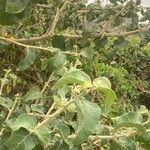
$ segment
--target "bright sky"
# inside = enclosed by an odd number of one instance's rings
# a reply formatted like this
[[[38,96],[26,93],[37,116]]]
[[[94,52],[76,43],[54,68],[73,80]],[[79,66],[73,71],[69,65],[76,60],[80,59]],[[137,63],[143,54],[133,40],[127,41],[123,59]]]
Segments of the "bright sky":
[[[150,7],[150,0],[142,0],[142,6],[149,7]],[[89,0],[89,2],[93,2],[95,0]]]

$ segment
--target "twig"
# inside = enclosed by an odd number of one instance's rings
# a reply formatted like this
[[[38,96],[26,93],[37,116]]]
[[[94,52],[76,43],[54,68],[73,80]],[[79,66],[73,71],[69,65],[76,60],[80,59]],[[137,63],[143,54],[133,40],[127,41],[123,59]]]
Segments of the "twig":
[[[53,73],[52,73],[47,81],[48,82],[45,82],[44,86],[41,92],[42,93],[44,93],[46,89],[49,85],[49,84],[52,80]]]
[[[18,46],[25,47],[26,48],[30,48],[36,50],[34,49],[39,50],[47,51],[51,53],[59,51],[59,49],[51,47],[47,48],[45,47],[37,46],[29,45],[18,42],[17,41],[17,40],[9,38],[1,37],[0,35],[0,40],[2,40],[9,43],[14,44]],[[75,56],[79,54],[75,52],[66,51],[62,51],[60,52],[64,54],[75,55]]]
[[[0,96],[2,96],[2,92],[5,84],[5,79],[6,81],[7,77],[11,70],[7,70],[7,72],[5,74],[4,78],[1,79],[0,94]]]
[[[19,94],[16,94],[16,97],[12,107],[9,111],[5,120],[5,122],[7,122],[14,110],[16,106],[18,101],[20,98]],[[0,137],[2,135],[5,129],[6,128],[2,128],[0,132]]]
[[[21,32],[27,29],[29,29],[41,24],[44,24],[45,20],[42,21],[34,24],[21,29],[21,30],[18,31]]]
[[[119,32],[114,32],[108,33],[110,32],[99,33],[95,33],[91,34],[88,38],[96,38],[104,36],[107,37],[119,37],[124,36],[124,37],[139,33],[145,32],[147,29],[143,28],[144,29],[139,29],[132,31],[117,33]],[[75,35],[71,34],[52,34],[54,35],[50,35],[49,38],[54,36],[55,35],[59,35],[57,36],[61,35],[65,37],[65,38],[76,39],[81,39],[85,38],[81,35],[73,34]],[[22,43],[29,41],[30,41],[30,39],[22,38],[21,39],[17,39],[15,40]],[[38,39],[34,41],[40,41],[48,38],[42,38],[38,37],[40,38],[37,37]],[[32,41],[32,38],[31,39]]]
[[[36,128],[37,129],[43,126],[49,122],[51,121],[58,116],[64,111],[68,108],[68,106],[75,102],[75,99],[70,100],[68,103],[67,103],[59,110],[52,114],[48,116],[47,117],[47,118],[37,125],[33,130],[33,132],[36,132]]]
[[[50,6],[43,4],[36,4],[36,7],[44,8],[48,9],[52,8]]]
[[[50,108],[47,112],[45,116],[46,119],[48,115],[49,116],[54,108],[56,104],[54,101]]]
[[[98,135],[93,135],[89,136],[89,139],[93,140],[91,141],[96,141],[96,143],[100,142],[102,140],[115,140],[119,138],[126,137],[130,137],[140,133],[140,131],[132,131],[132,132],[124,134],[114,135],[104,135],[100,136]],[[145,131],[148,132],[149,132],[149,128],[148,130]]]
[[[17,41],[17,40],[9,38],[1,37],[0,35],[0,40],[6,41],[6,42],[17,45],[22,47],[29,48],[33,48],[34,49],[47,51],[52,52],[56,51],[56,49],[51,47],[49,48],[42,47],[38,46],[34,46],[25,44],[18,42]]]
[[[4,83],[1,78],[1,82],[0,91],[0,97],[2,96],[3,86],[4,88]]]
[[[10,117],[14,110],[18,101],[20,98],[19,94],[16,94],[16,97],[12,107],[9,112],[7,116],[5,121],[7,121]]]
[[[128,2],[121,10],[117,12],[114,16],[110,17],[109,21],[107,22],[103,30],[104,30],[104,32],[107,30],[114,21],[119,15],[125,11],[128,5]]]

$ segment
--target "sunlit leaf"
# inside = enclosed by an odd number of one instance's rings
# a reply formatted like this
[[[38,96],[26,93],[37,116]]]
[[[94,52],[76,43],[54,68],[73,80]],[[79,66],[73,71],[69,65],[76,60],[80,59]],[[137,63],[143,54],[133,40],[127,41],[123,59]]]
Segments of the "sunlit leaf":
[[[110,109],[110,108],[114,103],[117,98],[116,94],[115,93],[111,88],[111,84],[109,80],[105,77],[98,77],[100,78],[96,78],[93,82],[93,84],[96,88],[98,90],[103,93],[105,97],[104,96],[105,109],[105,113],[108,113]]]
[[[68,84],[68,85],[71,84],[80,84],[81,85],[85,83],[86,82],[90,82],[91,80],[89,76],[87,74],[80,70],[74,70],[76,71],[72,71],[66,74],[55,83],[54,87],[61,87]]]

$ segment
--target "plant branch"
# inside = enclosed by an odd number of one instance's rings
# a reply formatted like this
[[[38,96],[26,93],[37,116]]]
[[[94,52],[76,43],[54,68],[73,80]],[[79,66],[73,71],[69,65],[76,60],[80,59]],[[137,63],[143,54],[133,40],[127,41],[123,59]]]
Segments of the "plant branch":
[[[18,101],[20,98],[19,94],[16,94],[16,97],[14,101],[13,105],[9,111],[5,120],[5,122],[7,122],[14,110],[16,106]],[[6,128],[2,128],[0,132],[0,137],[2,135],[5,129]]]
[[[110,26],[119,15],[125,11],[128,5],[128,2],[121,10],[117,12],[114,16],[110,17],[109,21],[107,22],[103,30],[104,33]]]
[[[49,116],[54,108],[56,104],[54,101],[50,108],[47,112],[45,116],[46,119],[48,115]]]
[[[9,38],[1,37],[0,35],[0,40],[7,42],[11,44],[15,44],[15,45],[23,47],[28,48],[39,50],[47,51],[51,53],[59,51],[59,49],[51,47],[47,48],[45,47],[37,46],[29,45],[18,42],[17,41],[17,40]],[[63,51],[63,53],[61,50],[61,53],[71,55],[75,55],[75,56],[79,53],[67,51]]]
[[[50,9],[51,7],[47,5],[43,4],[36,4],[36,7],[45,8],[46,9]]]
[[[14,102],[13,105],[8,114],[5,121],[7,121],[10,117],[14,110],[16,106],[18,101],[20,98],[19,94],[17,94]]]
[[[48,116],[47,117],[47,118],[40,123],[33,129],[34,131],[39,128],[43,126],[54,119],[54,118],[58,117],[61,113],[67,109],[68,107],[69,106],[76,101],[74,100],[76,99],[73,99],[69,101],[69,102],[62,106],[62,108],[54,113]]]
[[[143,28],[139,29],[131,31],[118,33],[119,32],[110,32],[112,33],[108,32],[100,33],[95,33],[91,34],[88,38],[96,38],[104,36],[107,37],[119,37],[124,36],[124,37],[139,33],[140,33],[144,32],[148,29]],[[52,34],[54,35],[50,35],[49,38],[54,36],[55,35],[59,35],[57,36],[61,35],[65,37],[67,40],[67,38],[74,39],[80,39],[84,38],[82,35],[74,34],[75,35],[71,34]],[[20,43],[28,41],[30,39],[23,38],[21,39],[16,39],[17,42],[22,42]],[[43,40],[48,38],[41,38],[38,40]]]
[[[63,5],[60,9],[58,8],[57,7],[56,13],[54,18],[54,22],[53,20],[52,25],[49,25],[49,28],[48,28],[46,33],[42,35],[37,37],[33,37],[29,39],[23,38],[25,39],[17,39],[17,42],[26,43],[35,42],[50,38],[51,37],[52,37],[55,30],[57,24],[60,18],[60,17],[63,13],[63,12],[65,9],[70,0],[65,0],[64,4]]]
[[[0,97],[2,96],[3,86],[4,88],[4,83],[1,78],[1,82],[0,91]]]
[[[107,136],[104,135],[100,136],[102,135],[98,136],[100,135],[94,135],[96,136],[93,135],[89,136],[89,140],[90,138],[91,140],[96,142],[97,143],[101,141],[102,140],[115,140],[119,138],[126,137],[128,137],[135,136],[135,135],[140,133],[140,131],[134,131],[136,130],[132,131],[128,133],[119,134],[115,135],[105,135]],[[145,131],[148,132],[149,132],[149,128],[148,130]]]

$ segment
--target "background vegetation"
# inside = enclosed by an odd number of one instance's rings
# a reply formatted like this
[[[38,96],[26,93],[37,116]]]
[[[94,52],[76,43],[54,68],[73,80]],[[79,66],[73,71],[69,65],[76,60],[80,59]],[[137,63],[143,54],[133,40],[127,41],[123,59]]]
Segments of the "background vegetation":
[[[85,0],[18,0],[0,0],[0,80],[0,149],[5,150],[57,150],[81,150],[113,149],[124,150],[150,149],[150,115],[149,111],[150,105],[150,43],[150,26],[149,22],[150,16],[150,9],[140,7],[140,0],[135,1],[131,0],[110,0],[110,5],[102,6],[100,0],[94,1],[96,2],[87,6]]]

